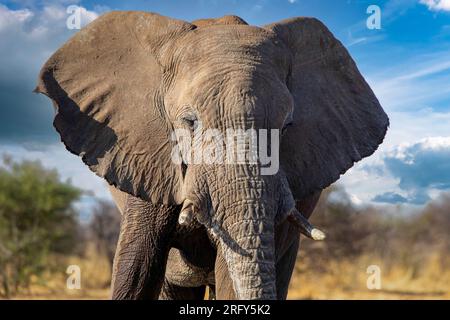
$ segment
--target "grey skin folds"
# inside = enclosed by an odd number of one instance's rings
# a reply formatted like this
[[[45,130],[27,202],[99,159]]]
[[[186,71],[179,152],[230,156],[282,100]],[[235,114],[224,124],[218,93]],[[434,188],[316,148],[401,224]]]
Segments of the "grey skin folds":
[[[112,286],[112,299],[203,299],[206,285],[211,288],[217,299],[285,299],[298,249],[300,232],[318,240],[324,236],[307,221],[323,189],[335,181],[356,162],[372,154],[383,140],[389,121],[374,94],[359,72],[348,52],[321,22],[313,18],[293,18],[262,27],[251,26],[238,17],[228,16],[218,19],[204,19],[189,23],[152,13],[132,12],[108,12],[77,33],[50,57],[42,68],[36,91],[50,97],[57,109],[54,125],[67,149],[80,157],[90,169],[109,183],[115,200],[122,213],[121,232],[115,259]],[[259,163],[222,164],[172,162],[171,153],[177,141],[171,138],[174,130],[184,128],[190,130],[189,123],[193,118],[201,121],[203,129],[276,129],[283,130],[279,151],[279,170],[273,175],[262,175]]]

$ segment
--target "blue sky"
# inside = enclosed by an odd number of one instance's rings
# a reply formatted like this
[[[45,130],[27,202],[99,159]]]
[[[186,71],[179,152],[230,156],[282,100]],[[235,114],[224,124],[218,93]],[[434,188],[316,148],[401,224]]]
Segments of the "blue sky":
[[[194,0],[125,1],[14,0],[0,2],[0,123],[0,153],[7,152],[17,158],[41,159],[47,166],[58,168],[64,178],[70,178],[74,184],[89,190],[98,197],[109,198],[104,182],[84,167],[80,160],[65,150],[52,126],[53,110],[48,99],[32,94],[39,69],[48,57],[76,31],[66,29],[66,8],[73,3],[83,8],[83,24],[91,21],[104,12],[112,10],[146,10],[189,21],[198,18],[219,17],[226,14],[238,15],[251,24],[262,25],[295,16],[314,16],[323,21],[348,49],[390,117],[391,126],[384,144],[373,156],[359,163],[340,179],[339,183],[343,184],[356,204],[396,204],[421,205],[445,192],[450,192],[450,0],[387,0],[383,1],[347,0]],[[367,9],[371,5],[378,5],[381,10],[381,30],[369,30],[366,25]],[[87,196],[81,205],[88,205],[90,200]]]

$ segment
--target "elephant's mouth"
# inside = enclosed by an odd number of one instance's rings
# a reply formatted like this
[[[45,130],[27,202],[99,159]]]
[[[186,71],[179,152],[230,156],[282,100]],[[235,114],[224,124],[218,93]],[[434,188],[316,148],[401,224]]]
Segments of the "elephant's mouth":
[[[324,240],[326,236],[324,232],[312,224],[305,218],[303,214],[294,207],[288,212],[286,219],[296,227],[300,233],[313,240],[320,241]],[[194,219],[203,224],[207,224],[206,227],[210,229],[212,233],[218,235],[223,233],[213,226],[210,221],[208,222],[201,218],[205,214],[200,214],[197,208],[192,200],[186,199],[183,203],[183,205],[178,218],[178,223],[183,226],[187,226],[191,224],[194,220]],[[280,224],[286,220],[281,220],[277,222]]]

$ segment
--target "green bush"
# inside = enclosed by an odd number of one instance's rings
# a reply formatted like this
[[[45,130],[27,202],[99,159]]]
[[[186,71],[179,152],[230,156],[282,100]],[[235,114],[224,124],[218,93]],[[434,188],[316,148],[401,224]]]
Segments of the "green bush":
[[[62,182],[56,170],[47,170],[38,162],[27,161],[15,162],[4,156],[3,164],[0,168],[0,294],[7,297],[18,293],[22,288],[27,288],[33,275],[39,276],[46,268],[46,259],[49,253],[68,253],[74,248],[78,226],[77,214],[71,205],[81,196],[81,191],[73,186],[68,182]]]

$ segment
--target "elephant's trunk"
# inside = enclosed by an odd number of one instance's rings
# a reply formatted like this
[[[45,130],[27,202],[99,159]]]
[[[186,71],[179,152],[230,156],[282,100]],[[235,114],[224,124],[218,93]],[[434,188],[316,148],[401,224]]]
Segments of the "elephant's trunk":
[[[222,254],[226,262],[233,284],[237,299],[276,299],[275,274],[274,247],[273,224],[258,217],[247,219],[238,219],[234,223],[224,226],[227,233],[231,235],[231,239],[220,239]],[[252,210],[252,205],[241,205],[236,209],[251,212]],[[261,212],[254,212],[254,215],[261,215]],[[263,211],[263,208],[259,208],[259,210]]]
[[[220,187],[212,194],[212,204],[215,209],[214,219],[211,223],[213,230],[217,235],[219,239],[221,253],[226,263],[232,282],[237,299],[276,299],[276,284],[274,241],[274,214],[276,210],[273,190],[269,190],[268,184],[272,178],[264,179],[258,176],[246,177],[237,177],[231,178],[227,175],[221,179]]]

